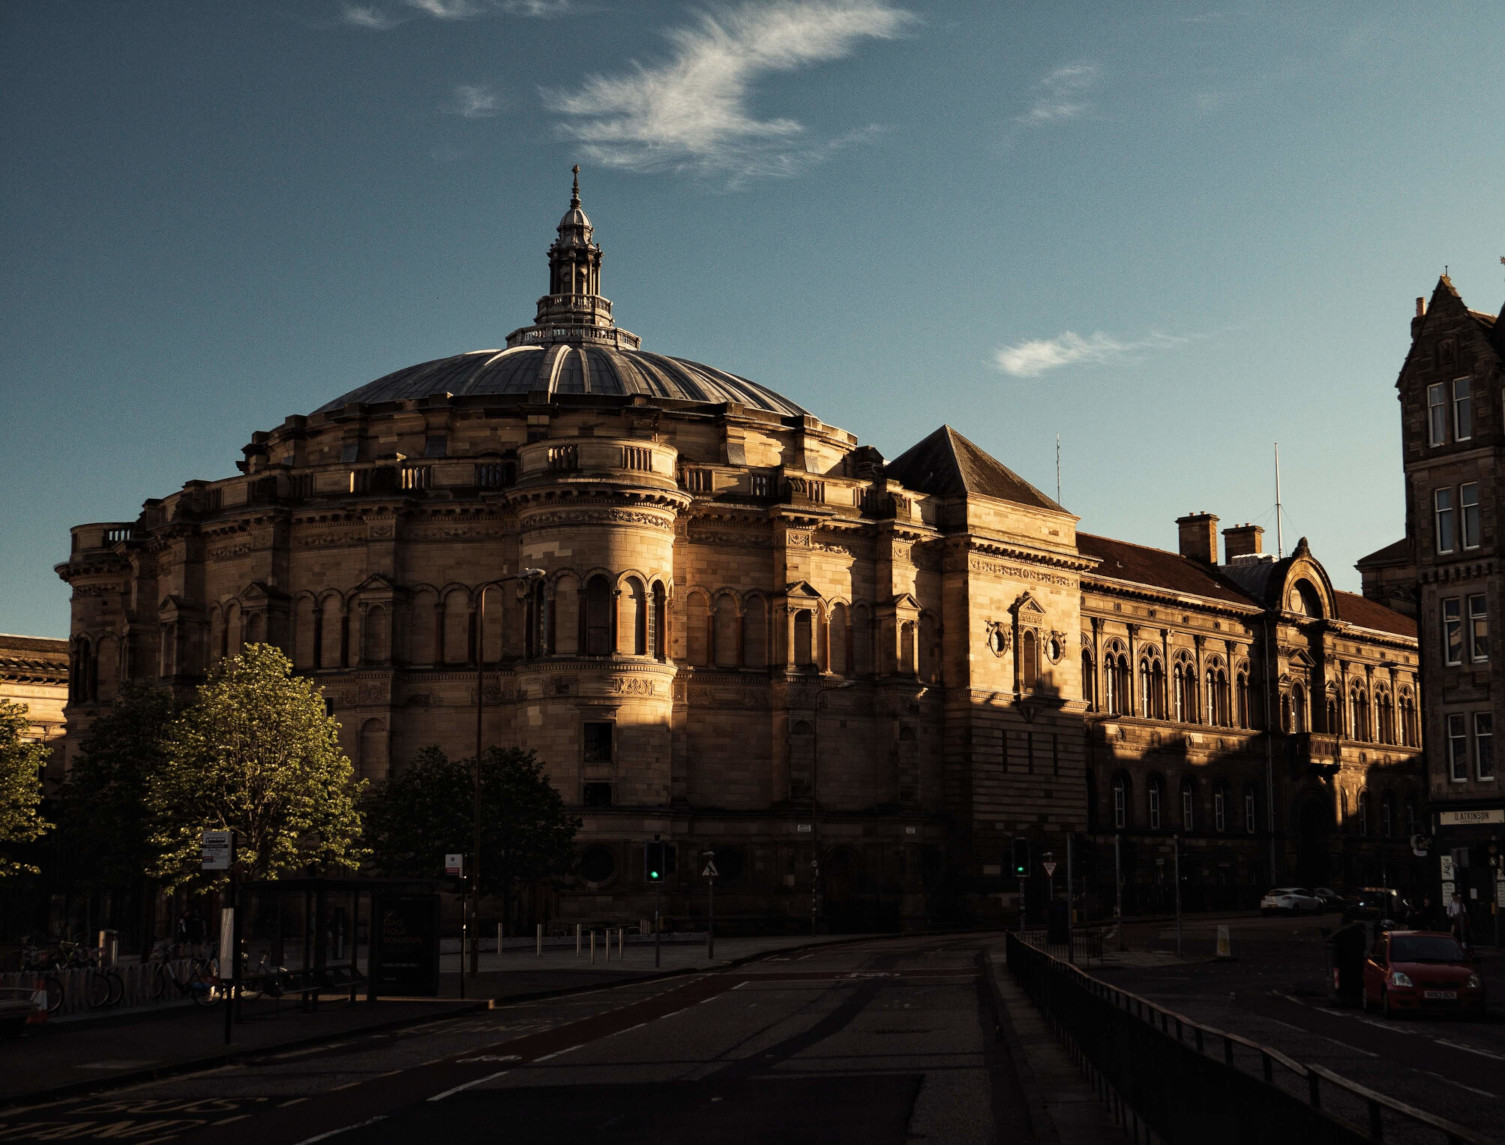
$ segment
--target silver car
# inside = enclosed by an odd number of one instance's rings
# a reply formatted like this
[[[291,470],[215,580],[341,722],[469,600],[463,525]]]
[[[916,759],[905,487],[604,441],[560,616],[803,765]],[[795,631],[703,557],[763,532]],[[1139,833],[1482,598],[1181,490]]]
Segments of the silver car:
[[[1260,903],[1261,913],[1267,915],[1278,913],[1298,914],[1303,912],[1320,913],[1325,909],[1322,899],[1316,896],[1308,889],[1299,887],[1273,888],[1263,896]]]

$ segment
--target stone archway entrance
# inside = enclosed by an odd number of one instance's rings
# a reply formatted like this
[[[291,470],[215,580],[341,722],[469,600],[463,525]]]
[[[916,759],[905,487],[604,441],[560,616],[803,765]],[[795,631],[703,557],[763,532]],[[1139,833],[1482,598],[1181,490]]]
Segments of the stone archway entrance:
[[[1296,817],[1297,852],[1295,872],[1297,881],[1306,886],[1328,885],[1331,877],[1331,865],[1329,843],[1333,828],[1333,818],[1329,801],[1321,794],[1309,793],[1298,806]]]

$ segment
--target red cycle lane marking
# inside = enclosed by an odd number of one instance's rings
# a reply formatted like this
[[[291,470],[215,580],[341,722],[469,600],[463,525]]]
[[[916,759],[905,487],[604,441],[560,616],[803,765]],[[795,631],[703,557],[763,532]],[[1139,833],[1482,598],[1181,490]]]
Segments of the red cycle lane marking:
[[[224,1145],[280,1145],[307,1141],[425,1101],[437,1093],[460,1089],[496,1074],[499,1061],[520,1069],[559,1052],[593,1042],[682,1009],[736,987],[747,976],[718,974],[708,976],[649,999],[532,1034],[528,1034],[355,1085],[347,1089],[315,1095],[294,1108],[274,1108],[240,1123],[216,1126],[212,1134],[200,1134],[182,1139]]]

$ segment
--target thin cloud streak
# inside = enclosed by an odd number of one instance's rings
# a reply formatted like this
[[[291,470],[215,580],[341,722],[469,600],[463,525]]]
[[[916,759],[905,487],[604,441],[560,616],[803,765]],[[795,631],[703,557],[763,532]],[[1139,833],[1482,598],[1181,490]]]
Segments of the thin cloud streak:
[[[451,22],[474,19],[497,13],[514,17],[548,19],[565,15],[575,9],[575,0],[397,0],[395,7],[408,13],[404,16],[391,5],[360,3],[345,3],[341,5],[340,22],[348,26],[373,31],[386,31],[405,23],[416,14],[437,20]]]
[[[493,117],[499,113],[499,96],[486,84],[461,84],[453,87],[453,101],[445,110],[466,119],[480,119]]]
[[[1035,378],[1050,370],[1076,364],[1102,364],[1132,357],[1144,350],[1173,348],[1193,340],[1191,336],[1175,336],[1155,333],[1134,341],[1124,341],[1099,331],[1085,338],[1067,330],[1055,338],[1025,341],[997,350],[994,355],[994,364],[1003,372],[1013,377]]]
[[[1088,62],[1075,62],[1054,69],[1039,81],[1036,100],[1029,110],[1016,117],[1016,122],[1030,126],[1045,126],[1076,118],[1091,109],[1092,105],[1087,96],[1097,85],[1100,74],[1098,65]]]
[[[666,32],[673,49],[668,59],[613,76],[591,75],[577,91],[543,90],[545,107],[565,118],[558,127],[563,135],[582,144],[586,157],[599,164],[641,172],[680,170],[725,177],[733,186],[752,176],[787,175],[879,130],[870,126],[832,140],[806,140],[804,126],[793,118],[757,119],[747,105],[755,84],[768,75],[846,57],[864,40],[896,38],[916,23],[915,16],[882,0],[779,0],[775,3],[749,4],[701,15],[697,23]]]

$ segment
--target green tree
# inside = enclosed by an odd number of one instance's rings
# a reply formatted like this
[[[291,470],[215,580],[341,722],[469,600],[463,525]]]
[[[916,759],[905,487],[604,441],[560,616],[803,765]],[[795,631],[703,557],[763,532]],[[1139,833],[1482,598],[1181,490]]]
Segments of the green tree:
[[[574,840],[582,820],[571,816],[532,751],[490,748],[483,754],[481,773],[481,891],[502,898],[503,917],[508,918],[515,887],[563,879],[575,869]],[[442,871],[443,856],[449,852],[471,853],[473,846],[474,782],[473,758],[451,760],[437,747],[424,748],[411,765],[371,791],[364,805],[369,841],[377,867],[385,874],[402,877],[433,877]]]
[[[213,880],[199,871],[202,832],[206,829],[234,829],[238,834],[238,857],[252,878],[269,879],[314,864],[353,867],[364,857],[358,802],[365,788],[338,747],[338,723],[326,714],[321,692],[310,680],[293,675],[290,660],[274,645],[250,644],[237,656],[220,660],[194,700],[166,729],[162,765],[150,776],[145,799],[151,816],[150,841],[156,855],[153,872],[171,888],[204,885]]]
[[[0,699],[0,877],[37,873],[37,867],[12,857],[9,846],[33,842],[53,826],[41,816],[39,809],[42,797],[41,770],[50,755],[50,749],[41,744],[23,739],[30,725],[27,705]]]
[[[177,712],[170,692],[138,680],[125,685],[111,707],[95,719],[85,733],[61,790],[60,834],[83,881],[99,887],[127,887],[143,877],[157,855],[150,841],[146,796],[149,778],[165,766],[165,734]]]

